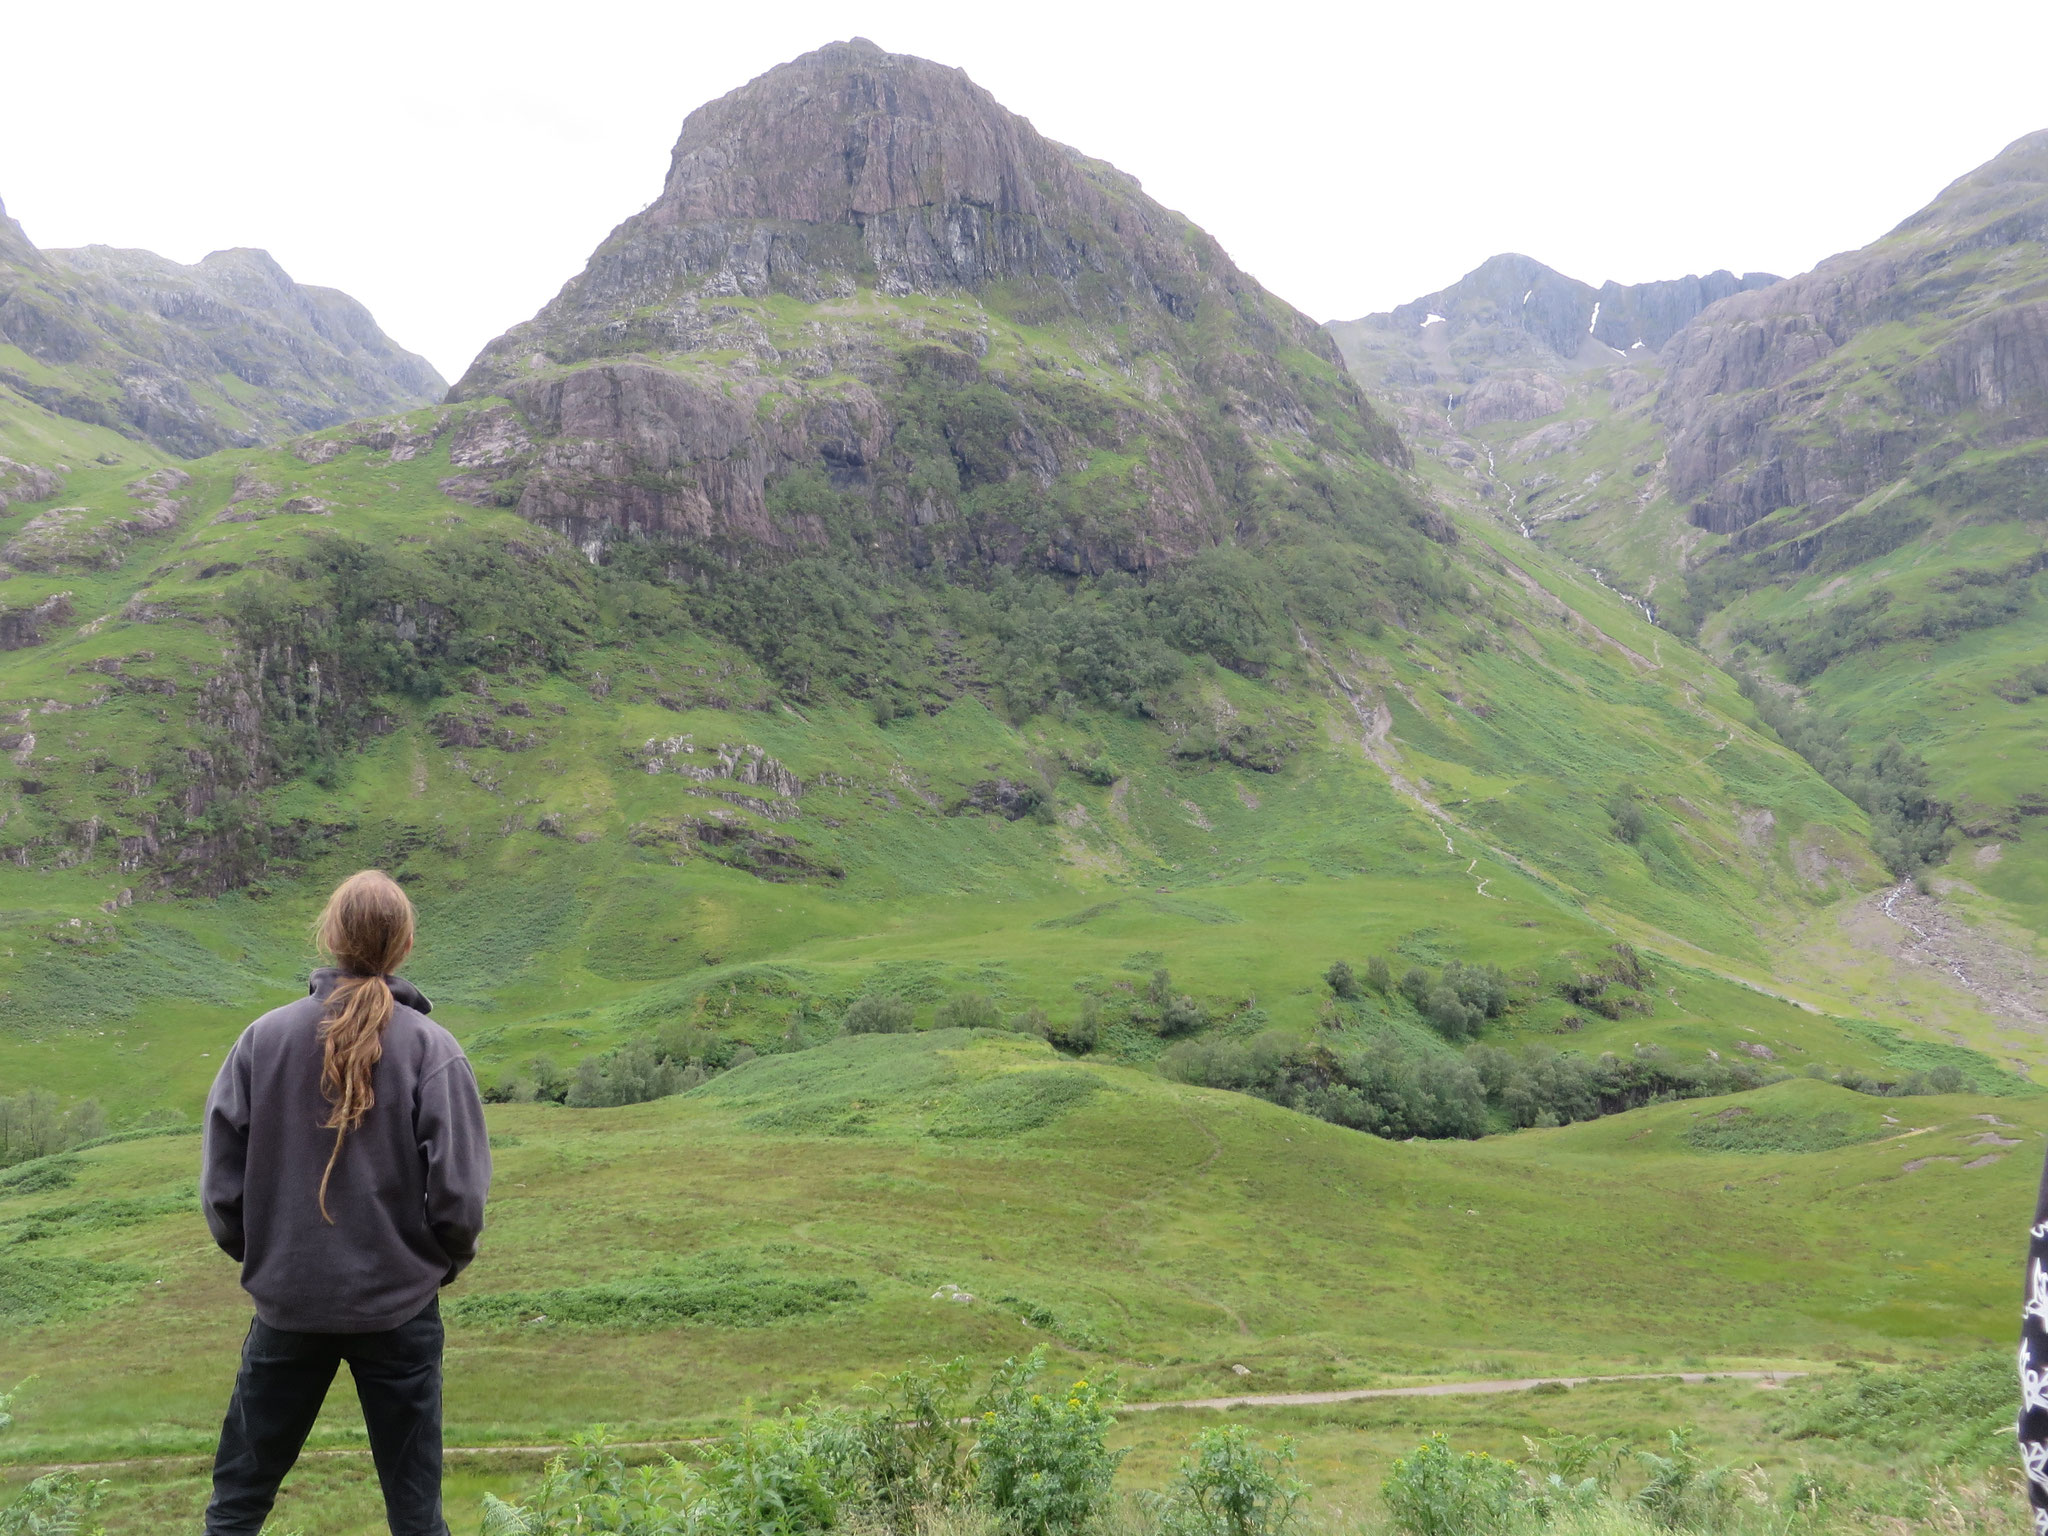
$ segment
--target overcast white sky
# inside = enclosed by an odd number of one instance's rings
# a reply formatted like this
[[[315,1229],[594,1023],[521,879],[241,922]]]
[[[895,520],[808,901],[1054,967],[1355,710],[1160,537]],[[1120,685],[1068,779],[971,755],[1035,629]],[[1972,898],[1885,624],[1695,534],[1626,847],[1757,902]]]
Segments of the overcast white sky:
[[[1261,281],[1320,320],[1380,310],[1445,285],[1495,251],[1520,250],[1586,281],[1655,279],[1721,267],[1791,273],[1875,237],[2018,135],[2048,126],[2048,3],[2023,0],[1943,6],[1782,0],[1683,7],[1653,0],[1230,5],[876,0],[750,4],[392,0],[115,4],[5,7],[0,196],[39,246],[115,243],[188,260],[232,244],[267,247],[297,279],[346,289],[452,380],[486,340],[539,308],[612,226],[653,199],[686,112],[800,51],[852,34],[960,66],[1049,135],[1116,163],[1210,231]]]

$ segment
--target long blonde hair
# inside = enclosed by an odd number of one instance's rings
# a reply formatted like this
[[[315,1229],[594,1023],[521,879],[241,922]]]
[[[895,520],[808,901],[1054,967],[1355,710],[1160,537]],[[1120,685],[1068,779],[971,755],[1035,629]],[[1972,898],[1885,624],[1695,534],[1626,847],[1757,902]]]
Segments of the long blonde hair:
[[[334,890],[314,926],[315,941],[341,972],[328,996],[320,1031],[323,1048],[321,1091],[333,1109],[323,1127],[336,1130],[336,1139],[320,1183],[318,1201],[323,1220],[333,1224],[326,1205],[327,1189],[347,1134],[359,1127],[375,1102],[371,1073],[382,1055],[384,1033],[395,1002],[387,978],[403,962],[412,947],[416,918],[409,899],[395,881],[380,870],[363,870],[349,877]]]

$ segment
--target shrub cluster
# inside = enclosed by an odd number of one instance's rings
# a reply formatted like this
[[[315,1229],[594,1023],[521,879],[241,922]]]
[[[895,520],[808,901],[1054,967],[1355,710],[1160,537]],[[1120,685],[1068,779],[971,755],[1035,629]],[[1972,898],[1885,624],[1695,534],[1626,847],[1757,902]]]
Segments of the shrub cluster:
[[[940,1029],[1011,1030],[1048,1036],[1052,1028],[1042,1011],[1033,1009],[1007,1018],[995,1001],[980,991],[970,991],[950,996],[938,1004],[933,1013],[932,1028]],[[914,1008],[910,1000],[894,993],[870,992],[857,997],[841,1018],[842,1034],[907,1033],[914,1028]]]
[[[1998,571],[1958,569],[1930,583],[1930,589],[1950,594],[1944,599],[1927,599],[1918,604],[1897,605],[1894,592],[1884,587],[1838,602],[1816,614],[1807,611],[1792,619],[1751,622],[1737,626],[1731,638],[1781,656],[1788,678],[1795,683],[1806,683],[1845,656],[1884,645],[1915,640],[1942,642],[1969,631],[2001,625],[2019,616],[2033,596],[2033,576],[2042,568],[2038,558],[2031,557]]]
[[[36,1159],[103,1137],[108,1129],[105,1116],[96,1100],[86,1099],[65,1110],[55,1093],[31,1087],[13,1096],[0,1097],[0,1168]]]
[[[1953,810],[1931,795],[1927,764],[1892,736],[1875,752],[1860,760],[1849,745],[1847,727],[1843,720],[1796,707],[1746,674],[1738,684],[1761,718],[1787,746],[1807,760],[1832,785],[1863,808],[1872,818],[1872,847],[1895,876],[1904,877],[1944,857]]]
[[[1259,1444],[1245,1425],[1230,1425],[1199,1429],[1168,1490],[1145,1499],[1162,1536],[1283,1536],[1292,1526],[1308,1488],[1293,1473],[1295,1453],[1292,1441],[1282,1437],[1272,1449]]]
[[[2039,696],[2048,695],[2048,664],[2033,664],[1994,684],[1992,691],[2007,702],[2024,705]]]
[[[905,1033],[912,1028],[913,1008],[907,1000],[893,993],[864,993],[850,1005],[842,1019],[841,1028],[846,1034]]]
[[[1090,1525],[1105,1507],[1122,1453],[1106,1446],[1116,1397],[1114,1384],[1078,1380],[1057,1391],[1040,1385],[1046,1363],[1042,1349],[999,1366],[977,1400],[969,1402],[964,1362],[906,1371],[869,1390],[867,1406],[855,1411],[825,1409],[749,1425],[704,1447],[700,1460],[628,1470],[601,1432],[578,1438],[570,1454],[551,1461],[536,1497],[523,1506],[486,1495],[484,1536],[561,1536],[600,1529],[621,1536],[811,1536],[846,1528],[911,1536],[948,1511],[980,1516],[1016,1536],[1068,1536]],[[1219,1528],[1197,1536],[1230,1536]]]
[[[1911,1072],[1896,1080],[1880,1079],[1860,1071],[1829,1072],[1818,1064],[1809,1067],[1806,1074],[1862,1094],[1879,1097],[1912,1097],[1942,1095],[1968,1091],[1973,1086],[1959,1067],[1952,1063],[1942,1063],[1929,1070]]]
[[[1453,960],[1434,978],[1420,966],[1408,968],[1400,981],[1400,991],[1437,1033],[1453,1043],[1476,1038],[1486,1021],[1501,1016],[1512,999],[1504,976],[1496,966],[1469,966]]]
[[[1462,1054],[1414,1047],[1389,1030],[1361,1049],[1343,1049],[1270,1030],[1249,1040],[1205,1039],[1178,1043],[1161,1058],[1161,1071],[1180,1082],[1247,1093],[1325,1120],[1393,1139],[1478,1137],[1498,1128],[1560,1125],[1623,1111],[1661,1100],[1712,1096],[1754,1088],[1774,1079],[1763,1068],[1747,1062],[1688,1064],[1671,1061],[1659,1047],[1645,1046],[1627,1058],[1609,1052],[1593,1058],[1531,1044],[1518,1054],[1483,1044],[1469,1045]]]
[[[1498,967],[1451,961],[1435,975],[1419,964],[1407,968],[1396,985],[1389,959],[1378,954],[1369,961],[1363,981],[1347,961],[1338,960],[1324,972],[1323,979],[1337,999],[1351,1002],[1363,997],[1368,988],[1389,999],[1404,998],[1433,1030],[1453,1044],[1476,1038],[1487,1021],[1499,1018],[1516,1001],[1506,978]]]
[[[667,1027],[654,1038],[629,1041],[609,1051],[582,1058],[567,1074],[546,1054],[533,1057],[522,1072],[509,1072],[482,1089],[485,1102],[553,1102],[577,1108],[614,1107],[654,1100],[687,1091],[720,1073],[754,1058],[753,1048],[707,1029],[686,1025]]]
[[[1673,1430],[1660,1450],[1634,1449],[1616,1438],[1566,1434],[1546,1443],[1525,1440],[1531,1454],[1520,1463],[1479,1452],[1457,1452],[1442,1433],[1394,1463],[1380,1490],[1394,1528],[1404,1536],[1508,1536],[1517,1532],[1601,1530],[1622,1536],[1635,1531],[1714,1531],[1729,1523],[1739,1497],[1747,1490],[1732,1466],[1710,1464],[1695,1447],[1692,1430]],[[1635,1485],[1624,1495],[1624,1480]]]
[[[1787,1395],[1770,1427],[1788,1439],[1830,1441],[1886,1455],[1917,1454],[1975,1465],[1990,1465],[2011,1456],[2013,1428],[2013,1361],[2008,1350],[1988,1350],[1940,1365],[1884,1368],[1856,1367],[1847,1375],[1816,1378]]]
[[[1559,984],[1559,993],[1574,1004],[1612,1020],[1618,1020],[1625,1012],[1649,1013],[1651,1005],[1643,991],[1654,977],[1633,947],[1624,942],[1611,947],[1608,960],[1592,971],[1578,971]]]
[[[650,1038],[630,1040],[604,1052],[583,1057],[566,1071],[549,1055],[536,1055],[521,1069],[507,1071],[481,1089],[485,1102],[550,1102],[577,1108],[615,1107],[650,1101],[686,1092],[720,1073],[756,1058],[754,1047],[695,1024],[674,1024]],[[1091,999],[1078,1020],[1055,1023],[1037,1008],[1007,1017],[987,994],[971,991],[947,997],[933,1012],[933,1028],[1006,1029],[1040,1036],[1075,1055],[1094,1048],[1100,1024],[1100,1007]],[[894,992],[868,992],[856,997],[841,1016],[838,1029],[844,1034],[908,1033],[915,1027],[912,1001]],[[1206,1023],[1206,1016],[1190,998],[1169,996],[1154,1011],[1163,1030],[1190,1031]],[[800,1050],[812,1043],[793,1023],[781,1048]],[[0,1131],[5,1128],[6,1101],[0,1099]],[[1154,993],[1167,983],[1155,979]]]

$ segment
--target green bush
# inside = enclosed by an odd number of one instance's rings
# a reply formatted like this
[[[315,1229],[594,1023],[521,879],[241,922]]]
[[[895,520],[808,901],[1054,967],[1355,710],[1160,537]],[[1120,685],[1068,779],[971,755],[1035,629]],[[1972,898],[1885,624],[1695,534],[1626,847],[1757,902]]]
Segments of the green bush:
[[[1719,1524],[1736,1494],[1733,1473],[1729,1466],[1709,1466],[1693,1447],[1691,1429],[1671,1430],[1666,1454],[1638,1450],[1636,1457],[1648,1474],[1646,1482],[1634,1495],[1632,1500],[1659,1524],[1669,1528],[1703,1529]]]
[[[1152,617],[1163,637],[1185,653],[1205,653],[1226,665],[1264,664],[1271,660],[1285,631],[1285,595],[1279,591],[1266,564],[1239,548],[1220,546],[1203,551],[1193,559],[1171,569],[1148,594]]]
[[[751,1423],[709,1445],[696,1472],[691,1522],[695,1530],[727,1536],[806,1536],[831,1529],[836,1524],[851,1442],[845,1438],[843,1420],[829,1417],[816,1421],[788,1414],[781,1419]]]
[[[601,1531],[621,1536],[676,1536],[697,1529],[688,1516],[682,1472],[675,1460],[629,1470],[614,1450],[604,1427],[573,1437],[567,1451],[549,1460],[539,1488],[528,1505],[513,1505],[488,1492],[483,1497],[481,1536],[580,1536]]]
[[[1499,968],[1492,965],[1469,965],[1453,960],[1435,980],[1417,964],[1401,977],[1401,993],[1430,1027],[1452,1043],[1477,1037],[1489,1019],[1504,1015],[1513,997]]]
[[[1332,963],[1324,974],[1324,979],[1334,995],[1343,999],[1352,999],[1360,995],[1357,979],[1350,965],[1341,959]]]
[[[104,1536],[104,1527],[87,1519],[102,1503],[109,1481],[84,1479],[74,1472],[64,1471],[38,1477],[29,1482],[12,1501],[0,1509],[0,1536]]]
[[[977,1415],[978,1440],[973,1453],[979,1497],[1020,1536],[1049,1536],[1081,1530],[1104,1506],[1124,1452],[1108,1449],[1105,1436],[1113,1425],[1114,1388],[1078,1379],[1065,1392],[1033,1390],[1046,1365],[1042,1346],[1021,1361],[1012,1358],[997,1370]]]
[[[1099,1001],[1091,997],[1084,1000],[1080,1014],[1071,1020],[1048,1020],[1040,1031],[1048,1041],[1061,1051],[1076,1055],[1086,1054],[1094,1050],[1099,1042],[1101,1029],[1101,1007]]]
[[[1173,1038],[1192,1034],[1204,1028],[1208,1021],[1206,1011],[1191,997],[1184,995],[1173,995],[1159,1009],[1159,1033],[1164,1037]]]
[[[1481,1079],[1464,1061],[1440,1053],[1417,1051],[1392,1033],[1383,1033],[1365,1048],[1337,1050],[1318,1042],[1303,1042],[1282,1031],[1268,1031],[1249,1040],[1184,1040],[1161,1058],[1161,1071],[1179,1081],[1249,1093],[1332,1122],[1393,1139],[1480,1136],[1487,1129],[1487,1101]]]
[[[856,1447],[843,1416],[785,1417],[748,1425],[707,1445],[700,1464],[687,1468],[671,1457],[659,1464],[627,1469],[602,1426],[572,1440],[569,1451],[550,1460],[532,1502],[514,1506],[487,1492],[483,1503],[482,1536],[815,1536],[834,1527],[855,1470]]]
[[[1151,1500],[1163,1536],[1280,1536],[1289,1529],[1307,1488],[1292,1474],[1295,1454],[1292,1442],[1284,1437],[1270,1450],[1259,1445],[1245,1425],[1230,1425],[1199,1430],[1165,1494]]]
[[[921,1511],[955,1505],[966,1495],[969,1482],[964,1400],[969,1372],[963,1357],[941,1365],[928,1361],[863,1389],[870,1402],[851,1420],[864,1486],[861,1501],[874,1517],[899,1536],[914,1536]]]
[[[566,1092],[566,1103],[572,1108],[613,1107],[657,1100],[684,1091],[685,1065],[662,1055],[652,1042],[635,1041],[599,1056],[589,1057],[580,1062]]]
[[[856,999],[842,1019],[841,1030],[847,1034],[906,1033],[912,1028],[913,1011],[910,1002],[896,994],[882,993],[867,993]]]
[[[1529,1513],[1540,1523],[1552,1527],[1569,1515],[1588,1516],[1615,1512],[1608,1502],[1611,1483],[1621,1461],[1631,1453],[1626,1443],[1612,1436],[1577,1435],[1566,1433],[1542,1443],[1523,1437],[1529,1453],[1520,1468],[1523,1485],[1521,1497]]]
[[[561,1071],[551,1057],[541,1055],[533,1058],[529,1065],[530,1091],[535,1102],[565,1103],[571,1084],[571,1079]]]
[[[1637,843],[1649,828],[1648,819],[1642,803],[1640,791],[1633,784],[1624,784],[1608,799],[1607,806],[1612,822],[1612,830],[1618,840],[1631,844]]]
[[[0,1098],[0,1167],[31,1161],[106,1135],[107,1128],[105,1116],[96,1100],[86,1099],[66,1110],[54,1092],[30,1087],[17,1094]]]
[[[67,1187],[74,1183],[80,1160],[73,1155],[44,1157],[11,1170],[0,1177],[0,1197],[41,1193]]]
[[[1798,708],[1746,673],[1737,682],[1761,718],[1787,746],[1805,758],[1830,783],[1864,808],[1872,817],[1873,847],[1894,876],[1904,877],[1945,856],[1953,808],[1931,796],[1928,766],[1893,736],[1860,762],[1849,744],[1847,724],[1841,719]]]
[[[1000,1027],[1002,1022],[1000,1013],[993,1001],[984,994],[977,992],[970,992],[950,998],[938,1007],[934,1015],[934,1027],[941,1028],[994,1029]]]
[[[1515,1464],[1483,1453],[1454,1452],[1446,1436],[1438,1433],[1409,1455],[1396,1460],[1380,1490],[1394,1526],[1406,1536],[1491,1536],[1508,1531],[1517,1520],[1517,1480]]]

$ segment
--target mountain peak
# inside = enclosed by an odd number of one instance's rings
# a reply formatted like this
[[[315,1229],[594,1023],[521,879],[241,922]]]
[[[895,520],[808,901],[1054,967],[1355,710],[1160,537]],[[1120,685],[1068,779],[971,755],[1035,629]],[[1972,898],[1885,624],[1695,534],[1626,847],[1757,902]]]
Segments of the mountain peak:
[[[904,210],[957,206],[975,209],[988,218],[1039,215],[1048,202],[1072,193],[1071,155],[1001,105],[960,70],[910,55],[890,54],[864,38],[827,45],[776,68],[690,114],[681,132],[661,196],[644,217],[655,228],[709,220],[760,219],[849,224]]]
[[[1288,463],[1345,463],[1346,494],[1444,535],[1385,473],[1406,451],[1358,393],[1326,335],[1239,269],[1213,240],[1114,168],[1050,141],[957,69],[853,39],[807,53],[689,114],[659,198],[619,226],[539,315],[487,345],[450,397],[505,396],[523,417],[534,457],[498,467],[493,485],[518,486],[517,509],[599,557],[610,542],[649,538],[714,552],[817,549],[847,534],[828,519],[859,507],[861,548],[908,562],[1044,563],[1067,572],[1147,569],[1221,542],[1265,515],[1268,479],[1294,481]]]
[[[1655,352],[1705,307],[1733,294],[1776,284],[1781,279],[1768,273],[1735,274],[1726,270],[1657,282],[1622,284],[1610,280],[1598,288],[1563,274],[1533,258],[1516,252],[1492,255],[1453,285],[1385,312],[1338,324],[1338,335],[1354,335],[1362,328],[1410,336],[1442,326],[1442,341],[1452,344],[1467,361],[1504,359],[1521,364],[1573,363],[1583,354],[1606,361],[1615,353]]]
[[[7,214],[4,201],[0,201],[0,263],[39,268],[43,263],[42,256],[29,241],[20,223]]]

